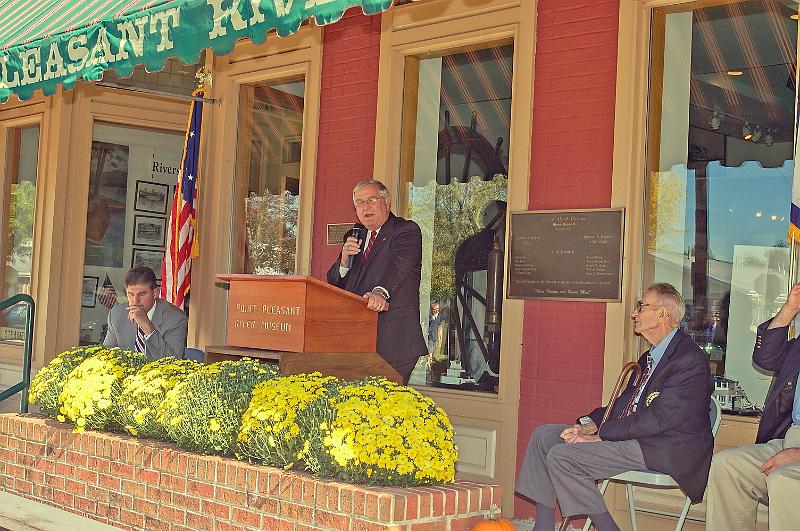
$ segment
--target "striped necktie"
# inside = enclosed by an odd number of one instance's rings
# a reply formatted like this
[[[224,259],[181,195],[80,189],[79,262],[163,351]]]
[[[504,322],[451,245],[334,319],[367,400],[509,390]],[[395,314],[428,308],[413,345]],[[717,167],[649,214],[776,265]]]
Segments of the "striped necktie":
[[[652,356],[648,353],[646,360],[646,365],[644,370],[641,375],[639,383],[635,388],[626,406],[623,410],[617,417],[619,419],[624,418],[637,410],[637,398],[643,388],[646,384],[652,369],[653,361]]]
[[[140,327],[137,327],[137,335],[135,345],[136,351],[144,354],[146,347],[145,339],[145,335],[143,331]]]
[[[365,249],[363,254],[365,259],[367,259],[376,240],[377,233],[376,231],[372,231],[367,247]]]

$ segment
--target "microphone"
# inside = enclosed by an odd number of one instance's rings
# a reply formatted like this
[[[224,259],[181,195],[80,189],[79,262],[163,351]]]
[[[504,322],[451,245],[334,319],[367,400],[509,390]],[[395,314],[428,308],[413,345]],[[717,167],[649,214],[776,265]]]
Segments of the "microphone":
[[[360,223],[356,223],[350,231],[345,234],[345,240],[351,236],[363,241],[367,231],[366,227]],[[348,257],[348,269],[352,269],[356,255],[352,255]]]

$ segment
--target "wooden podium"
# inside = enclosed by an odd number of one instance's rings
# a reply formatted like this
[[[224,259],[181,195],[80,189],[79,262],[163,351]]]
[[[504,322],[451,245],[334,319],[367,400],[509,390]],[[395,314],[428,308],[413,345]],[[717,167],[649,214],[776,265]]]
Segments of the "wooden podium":
[[[228,346],[206,346],[207,363],[248,356],[279,364],[282,375],[317,372],[344,379],[357,379],[372,375],[385,377],[402,384],[402,378],[376,351],[377,313],[367,310],[365,299],[315,278],[307,276],[270,276],[227,274],[216,277],[230,284],[227,318]]]

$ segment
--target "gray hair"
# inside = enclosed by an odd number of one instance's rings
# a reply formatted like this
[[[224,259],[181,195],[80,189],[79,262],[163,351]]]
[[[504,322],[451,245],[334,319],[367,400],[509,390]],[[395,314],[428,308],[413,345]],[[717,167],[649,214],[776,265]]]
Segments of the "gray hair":
[[[388,188],[381,182],[377,180],[371,179],[367,179],[359,182],[353,189],[353,199],[355,202],[355,193],[359,190],[367,186],[372,185],[376,185],[379,190],[379,195],[382,197],[389,197],[390,194]]]
[[[666,308],[669,315],[675,325],[679,324],[682,320],[685,314],[686,310],[684,299],[675,287],[668,283],[656,283],[649,286],[646,291],[654,293],[658,298],[660,305]]]

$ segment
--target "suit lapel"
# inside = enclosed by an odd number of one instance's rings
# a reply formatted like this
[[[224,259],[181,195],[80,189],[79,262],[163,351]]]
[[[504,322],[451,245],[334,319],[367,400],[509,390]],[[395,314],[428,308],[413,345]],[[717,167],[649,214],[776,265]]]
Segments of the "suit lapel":
[[[368,257],[364,257],[363,253],[359,255],[360,260],[357,267],[356,276],[353,286],[357,286],[364,275],[370,264],[374,262],[385,246],[385,244],[392,232],[396,218],[391,212],[388,218],[378,233],[375,241]]]
[[[668,345],[663,355],[658,364],[650,375],[641,394],[642,397],[646,397],[651,384],[659,377],[668,363],[670,358],[676,350],[677,346],[682,340],[684,334],[681,329],[678,329]]]

